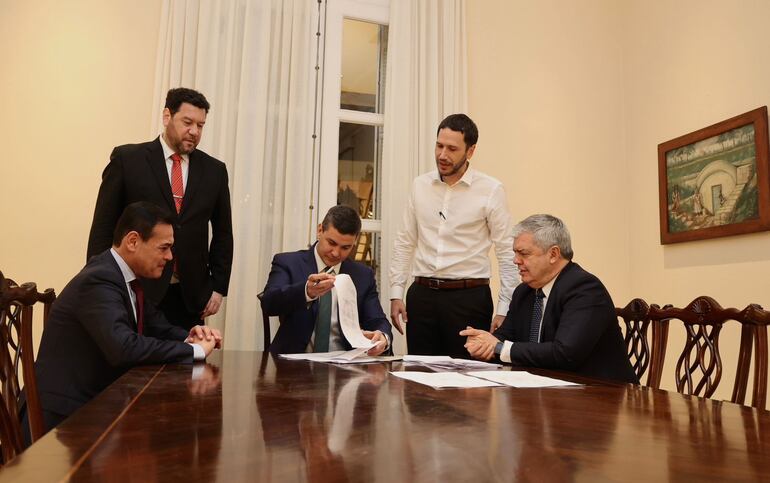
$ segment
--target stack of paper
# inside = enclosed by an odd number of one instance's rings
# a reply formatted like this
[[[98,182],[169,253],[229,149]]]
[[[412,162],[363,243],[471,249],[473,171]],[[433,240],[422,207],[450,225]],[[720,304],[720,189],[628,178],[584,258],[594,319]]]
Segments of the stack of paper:
[[[319,362],[343,364],[357,364],[362,363],[385,362],[400,360],[401,356],[371,356],[365,355],[368,349],[363,348],[347,351],[335,351],[323,353],[309,353],[287,354],[280,354],[279,357],[291,360],[302,360],[315,362]]]
[[[411,363],[424,365],[429,367],[434,370],[454,371],[473,370],[490,370],[502,367],[503,365],[474,360],[461,359],[453,358],[449,356],[433,356],[411,355],[405,355],[402,360],[406,363]]]

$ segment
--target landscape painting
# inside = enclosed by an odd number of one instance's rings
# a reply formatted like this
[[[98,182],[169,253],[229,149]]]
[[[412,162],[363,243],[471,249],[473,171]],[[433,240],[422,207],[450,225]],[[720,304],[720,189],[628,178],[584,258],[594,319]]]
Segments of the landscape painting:
[[[763,107],[659,145],[659,189],[661,225],[661,240],[662,244],[753,232],[770,229],[768,182],[768,155],[767,108]]]

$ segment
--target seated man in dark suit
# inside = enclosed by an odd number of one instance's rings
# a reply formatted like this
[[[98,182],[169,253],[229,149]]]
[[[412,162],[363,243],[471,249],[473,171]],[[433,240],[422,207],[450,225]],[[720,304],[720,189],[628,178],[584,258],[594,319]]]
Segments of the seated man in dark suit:
[[[135,365],[184,362],[204,359],[216,347],[221,346],[221,336],[217,330],[195,325],[190,332],[168,323],[164,316],[144,297],[138,279],[160,277],[167,262],[172,259],[173,231],[171,216],[152,203],[136,202],[127,206],[118,221],[113,238],[113,247],[91,258],[81,272],[69,282],[55,302],[43,333],[35,368],[46,430],[52,429]]]
[[[361,221],[357,212],[349,207],[340,205],[331,208],[319,225],[317,233],[318,241],[309,249],[275,255],[261,302],[263,311],[271,316],[280,316],[282,321],[271,346],[271,352],[276,353],[324,352],[351,349],[350,345],[343,335],[339,322],[335,291],[331,291],[335,283],[335,274],[348,274],[356,287],[359,324],[366,337],[379,344],[368,351],[369,355],[378,355],[389,349],[392,336],[390,325],[380,305],[373,271],[363,264],[348,259],[361,229]]]
[[[590,377],[601,378],[622,382],[639,383],[628,359],[610,295],[599,279],[571,261],[573,256],[569,232],[561,220],[550,215],[532,215],[519,223],[514,229],[514,252],[522,283],[514,290],[508,313],[500,328],[493,333],[470,328],[459,332],[468,339],[465,346],[473,357],[488,361],[496,356],[502,361],[515,365],[567,371]]]

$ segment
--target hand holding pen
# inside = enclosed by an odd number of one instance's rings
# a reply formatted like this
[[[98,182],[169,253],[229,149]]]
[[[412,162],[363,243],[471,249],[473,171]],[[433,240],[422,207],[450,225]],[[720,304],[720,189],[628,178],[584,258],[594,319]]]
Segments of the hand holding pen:
[[[333,288],[335,279],[335,275],[329,272],[333,272],[333,267],[327,266],[319,273],[309,275],[306,285],[306,293],[311,299],[315,299],[325,294]]]

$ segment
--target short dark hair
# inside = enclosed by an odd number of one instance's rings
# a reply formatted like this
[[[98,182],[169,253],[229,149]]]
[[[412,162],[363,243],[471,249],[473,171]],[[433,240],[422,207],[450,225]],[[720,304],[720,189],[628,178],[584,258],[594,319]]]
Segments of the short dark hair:
[[[322,222],[322,230],[325,231],[328,229],[330,223],[340,234],[347,235],[358,235],[361,230],[361,220],[357,211],[345,205],[336,205],[329,209]]]
[[[166,97],[165,108],[168,108],[172,116],[179,110],[182,103],[188,103],[196,107],[204,109],[207,114],[210,108],[210,105],[204,95],[197,91],[187,88],[180,87],[178,88],[173,88],[169,90]]]
[[[113,246],[118,247],[123,239],[130,231],[136,231],[142,240],[146,241],[150,239],[155,226],[159,224],[164,224],[173,225],[174,220],[169,212],[150,202],[140,201],[127,205],[117,222],[113,235]]]
[[[463,133],[466,147],[470,147],[476,144],[478,140],[478,129],[474,121],[464,114],[459,113],[447,116],[439,125],[437,132],[437,136],[442,129],[447,128],[454,131]]]

